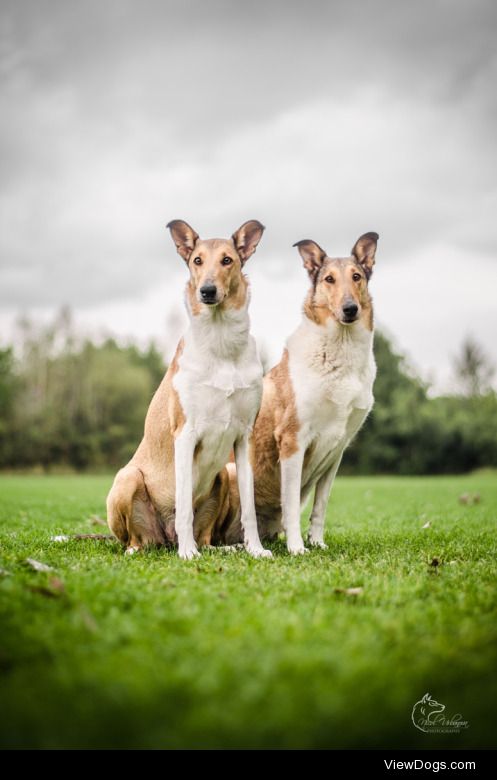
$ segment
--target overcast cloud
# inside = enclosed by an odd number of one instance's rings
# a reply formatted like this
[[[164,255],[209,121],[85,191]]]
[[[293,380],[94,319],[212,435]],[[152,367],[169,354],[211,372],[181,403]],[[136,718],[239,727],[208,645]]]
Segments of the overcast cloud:
[[[255,216],[268,227],[259,249],[247,268],[252,278],[254,329],[275,359],[290,328],[297,323],[307,281],[292,243],[303,237],[314,238],[332,254],[346,253],[360,233],[375,229],[381,236],[373,285],[378,320],[423,373],[443,387],[450,372],[450,359],[467,333],[474,334],[497,363],[496,253],[497,5],[493,0],[405,0],[266,2],[108,0],[90,1],[2,0],[0,54],[2,93],[0,209],[0,300],[4,338],[15,315],[22,310],[45,316],[62,304],[71,304],[84,327],[143,338],[152,334],[170,347],[174,313],[180,310],[186,271],[164,227],[171,218],[185,218],[204,236],[229,235],[242,221]]]

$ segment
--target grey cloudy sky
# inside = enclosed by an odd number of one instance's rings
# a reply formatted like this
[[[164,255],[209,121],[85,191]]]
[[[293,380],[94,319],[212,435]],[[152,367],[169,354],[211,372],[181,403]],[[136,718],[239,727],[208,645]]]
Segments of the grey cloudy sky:
[[[30,311],[42,318],[62,304],[71,304],[82,327],[142,338],[153,334],[169,345],[175,312],[180,310],[186,271],[163,225],[173,218],[186,218],[202,236],[229,235],[244,220],[255,217],[267,224],[266,234],[249,267],[253,291],[252,314],[254,330],[276,358],[286,335],[298,321],[307,280],[293,243],[304,237],[314,238],[332,254],[346,253],[360,233],[375,229],[381,236],[373,285],[377,318],[425,376],[432,376],[442,389],[450,373],[450,359],[466,334],[474,334],[497,363],[496,251],[497,5],[493,0],[252,1],[200,0],[1,0],[0,67],[2,95],[0,205],[0,323],[5,340],[16,313]]]

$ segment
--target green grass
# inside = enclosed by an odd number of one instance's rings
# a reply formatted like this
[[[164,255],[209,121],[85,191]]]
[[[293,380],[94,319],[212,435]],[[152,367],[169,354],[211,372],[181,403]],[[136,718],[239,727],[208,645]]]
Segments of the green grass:
[[[244,553],[205,552],[199,561],[185,563],[164,549],[125,558],[118,543],[92,541],[51,542],[53,534],[104,531],[89,524],[90,514],[103,514],[109,477],[1,477],[0,620],[1,746],[31,748],[241,748],[496,747],[497,681],[496,557],[497,481],[491,473],[458,478],[338,478],[329,510],[327,538],[329,549],[299,558],[289,558],[281,541],[273,545],[274,561],[253,561]],[[446,714],[461,713],[470,727],[459,734],[423,734],[410,721],[412,706],[427,691],[446,706]],[[483,500],[475,506],[459,505],[459,494],[478,490]],[[53,566],[56,572],[39,573],[26,566],[28,556]],[[347,587],[363,587],[358,597],[334,592]],[[438,557],[440,566],[428,565]]]

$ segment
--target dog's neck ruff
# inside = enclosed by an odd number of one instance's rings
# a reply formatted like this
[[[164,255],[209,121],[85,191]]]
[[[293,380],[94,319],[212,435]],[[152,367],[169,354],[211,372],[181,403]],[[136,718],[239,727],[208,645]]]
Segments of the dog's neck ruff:
[[[248,312],[248,299],[244,306],[239,309],[203,305],[201,311],[197,314],[192,314],[187,304],[190,321],[190,325],[187,340],[195,345],[196,350],[200,351],[203,355],[210,355],[219,360],[235,361],[245,350],[249,340],[250,322]]]
[[[287,343],[290,353],[297,357],[312,370],[320,374],[353,370],[360,371],[368,360],[372,352],[374,333],[364,326],[360,320],[349,325],[343,325],[331,319],[324,325],[318,325],[304,315],[301,324],[289,338]]]

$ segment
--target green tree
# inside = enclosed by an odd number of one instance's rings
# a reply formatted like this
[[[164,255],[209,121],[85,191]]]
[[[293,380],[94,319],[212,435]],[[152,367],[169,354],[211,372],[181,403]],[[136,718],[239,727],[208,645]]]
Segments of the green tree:
[[[492,391],[468,397],[444,396],[429,399],[426,387],[410,370],[402,356],[398,355],[385,335],[377,332],[375,336],[375,354],[378,370],[374,389],[375,403],[369,418],[344,457],[343,470],[350,473],[385,473],[416,474],[459,473],[485,466],[497,466],[497,395]]]
[[[404,358],[395,351],[389,339],[378,330],[375,334],[374,349],[377,366],[377,376],[374,388],[375,401],[374,408],[355,441],[345,453],[343,467],[344,472],[372,473],[376,472],[399,473],[417,473],[422,469],[420,454],[416,445],[421,426],[421,411],[427,400],[426,387],[412,374]]]
[[[19,387],[19,382],[15,368],[15,361],[13,349],[10,347],[6,349],[0,349],[0,466],[7,465],[11,462],[14,456],[13,449],[13,419],[16,412],[16,397]]]
[[[0,361],[3,376],[0,380],[0,466],[22,467],[40,465],[47,469],[53,466],[68,466],[79,469],[112,467],[124,465],[141,439],[146,412],[152,396],[164,374],[165,367],[158,350],[152,343],[143,351],[134,345],[122,347],[111,339],[98,346],[89,340],[82,342],[74,333],[70,312],[64,309],[49,325],[39,328],[25,318],[20,325],[21,340],[18,365],[14,365],[12,351],[7,351]],[[10,389],[14,382],[16,390],[15,395]]]
[[[491,383],[495,372],[495,368],[481,347],[473,338],[469,337],[463,342],[460,353],[454,360],[454,369],[457,385],[461,390],[462,394],[468,396],[476,396],[481,395],[487,392],[491,389]]]

